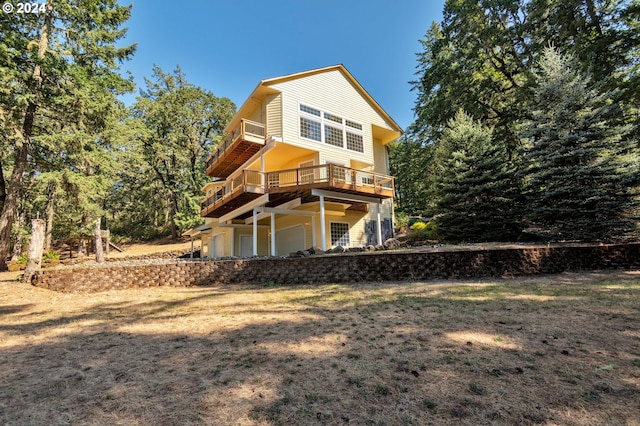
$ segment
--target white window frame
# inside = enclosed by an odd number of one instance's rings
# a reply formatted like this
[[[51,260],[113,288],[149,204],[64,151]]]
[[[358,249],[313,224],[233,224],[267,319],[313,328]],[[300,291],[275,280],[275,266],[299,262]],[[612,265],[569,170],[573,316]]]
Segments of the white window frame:
[[[350,247],[351,245],[351,238],[350,234],[351,228],[349,223],[347,222],[341,222],[334,221],[330,222],[330,230],[329,234],[332,247],[333,246],[341,245],[343,247]],[[334,224],[346,225],[347,229],[347,233],[342,236],[347,235],[348,241],[346,245],[338,244],[339,240],[334,244],[332,232],[332,228]]]
[[[300,138],[317,143],[321,143],[336,148],[345,150],[350,152],[364,154],[365,152],[365,142],[364,125],[358,122],[334,113],[313,106],[306,103],[298,103],[298,134]],[[320,141],[302,136],[301,118],[312,121],[320,124]],[[342,131],[342,146],[337,146],[326,142],[325,127],[327,125]],[[355,150],[347,148],[347,132],[362,137],[363,144],[362,151]],[[320,116],[304,111],[303,107],[315,110],[319,112]],[[325,114],[341,119],[341,123],[325,118]],[[353,126],[360,126],[360,130]],[[353,125],[347,125],[348,121]]]

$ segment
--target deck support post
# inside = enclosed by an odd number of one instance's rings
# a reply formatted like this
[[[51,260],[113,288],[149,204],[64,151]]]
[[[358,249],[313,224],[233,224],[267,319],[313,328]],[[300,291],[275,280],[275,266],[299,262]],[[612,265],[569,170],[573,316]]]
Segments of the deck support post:
[[[311,218],[311,222],[312,240],[312,247],[315,249],[317,246],[316,227],[315,229],[316,222],[315,217],[315,213]]]
[[[327,252],[326,233],[325,210],[325,200],[324,195],[319,195],[320,203],[320,215],[321,243],[321,247],[323,251]]]
[[[258,223],[257,215],[258,217],[257,208],[254,208],[253,211],[253,228],[252,226],[253,231],[252,235],[253,239],[252,244],[253,242],[253,256],[256,257],[258,256],[258,231],[257,227]]]
[[[275,217],[275,213],[271,213],[271,256],[276,256],[276,234]]]

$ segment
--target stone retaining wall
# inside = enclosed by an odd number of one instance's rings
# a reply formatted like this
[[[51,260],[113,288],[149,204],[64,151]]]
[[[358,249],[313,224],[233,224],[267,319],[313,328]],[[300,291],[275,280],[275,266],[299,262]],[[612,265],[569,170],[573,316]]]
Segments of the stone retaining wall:
[[[178,261],[161,264],[149,264],[126,266],[109,265],[92,267],[59,269],[42,271],[34,276],[32,284],[39,287],[66,292],[91,292],[130,288],[165,286],[199,286],[233,284],[271,284],[286,285],[421,280],[437,278],[465,278],[495,276],[510,276],[553,273],[568,271],[603,269],[640,269],[640,244],[622,244],[618,245],[539,247],[503,249],[432,251],[426,252],[392,251],[369,253],[315,256],[303,258],[269,258],[219,261]]]

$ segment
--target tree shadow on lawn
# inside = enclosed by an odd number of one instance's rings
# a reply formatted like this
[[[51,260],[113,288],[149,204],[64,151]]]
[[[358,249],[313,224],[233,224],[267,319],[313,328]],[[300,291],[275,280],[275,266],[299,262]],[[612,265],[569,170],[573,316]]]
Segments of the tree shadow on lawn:
[[[271,289],[259,288],[173,290],[180,300],[161,300],[163,292],[149,292],[152,300],[103,303],[78,312],[39,321],[23,316],[19,325],[3,321],[1,332],[16,339],[0,353],[0,420],[6,424],[300,424],[631,424],[640,418],[640,319],[637,302],[640,298],[640,276],[628,285],[616,286],[586,282],[571,288],[542,280],[516,286],[504,281],[391,285],[326,286]],[[6,315],[23,314],[32,307],[27,306]]]

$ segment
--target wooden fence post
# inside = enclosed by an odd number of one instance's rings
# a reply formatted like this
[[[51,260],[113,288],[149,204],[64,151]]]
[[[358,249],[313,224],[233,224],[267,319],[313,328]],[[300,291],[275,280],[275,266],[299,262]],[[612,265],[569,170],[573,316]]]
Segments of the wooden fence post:
[[[32,219],[32,231],[29,243],[26,268],[23,277],[23,282],[30,283],[31,279],[35,272],[41,270],[41,265],[45,235],[45,221],[42,219]]]

